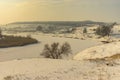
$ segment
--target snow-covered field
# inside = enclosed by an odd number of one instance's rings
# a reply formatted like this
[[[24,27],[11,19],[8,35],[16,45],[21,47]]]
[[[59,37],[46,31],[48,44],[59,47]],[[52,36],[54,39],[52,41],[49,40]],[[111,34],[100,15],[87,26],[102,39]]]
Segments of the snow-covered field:
[[[37,44],[29,45],[21,47],[1,48],[0,51],[0,80],[120,80],[120,61],[119,59],[111,60],[99,60],[101,59],[112,56],[116,54],[120,54],[120,43],[118,39],[117,42],[113,42],[108,44],[101,44],[102,38],[101,40],[97,39],[95,39],[85,38],[84,40],[76,38],[77,39],[73,38],[63,35],[64,36],[58,35],[56,36],[51,34],[47,34],[47,35],[39,33],[35,32],[37,33],[22,33],[10,34],[8,35],[23,36],[32,35],[30,36],[38,40],[40,42]],[[65,42],[66,42],[70,43],[73,54],[71,56],[65,57],[69,60],[61,59],[63,60],[51,59],[46,59],[41,57],[40,54],[43,49],[45,44],[50,44],[54,42],[58,42],[61,44]],[[104,38],[103,41],[105,40]]]
[[[24,60],[18,60],[3,62],[0,63],[0,80],[120,80],[120,68],[119,61],[115,64],[112,66],[105,65],[107,64],[103,62],[98,62],[82,61],[64,60],[59,60],[41,59],[26,59]]]
[[[93,47],[87,49],[82,51],[83,52],[80,52],[75,56],[74,57],[75,60],[83,60],[96,59],[100,59],[112,56],[116,54],[120,54],[120,42],[114,42],[112,43],[106,44]]]

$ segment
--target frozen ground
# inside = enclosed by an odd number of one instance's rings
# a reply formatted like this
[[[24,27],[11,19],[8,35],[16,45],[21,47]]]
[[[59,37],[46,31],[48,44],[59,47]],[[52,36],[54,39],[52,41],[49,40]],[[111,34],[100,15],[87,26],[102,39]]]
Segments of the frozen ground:
[[[120,69],[119,60],[116,65],[115,63],[113,66],[106,65],[106,63],[101,61],[102,62],[98,62],[82,61],[64,60],[59,60],[41,59],[25,59],[23,60],[17,60],[4,62],[0,62],[0,80],[120,80]]]
[[[16,59],[31,58],[36,58],[41,57],[40,54],[44,47],[44,45],[48,43],[49,44],[53,42],[58,42],[62,44],[64,42],[69,42],[71,46],[73,53],[75,54],[83,50],[92,46],[94,46],[100,43],[100,42],[93,40],[85,40],[75,39],[69,38],[51,37],[50,35],[44,36],[46,35],[36,34],[32,34],[32,37],[36,38],[40,43],[31,45],[29,45],[21,47],[4,48],[1,48],[0,51],[0,61],[3,61]],[[13,34],[16,35],[20,35],[24,36],[29,34],[22,33],[20,34]],[[68,57],[70,58],[73,56]]]
[[[85,40],[69,38],[61,37],[52,37],[52,35],[50,34],[46,35],[35,33],[20,33],[18,34],[13,34],[16,35],[20,35],[24,36],[27,35],[31,35],[32,37],[37,39],[41,43],[26,46],[22,47],[2,48],[0,50],[0,80],[120,80],[120,61],[119,59],[111,60],[99,60],[102,58],[109,57],[113,55],[118,54],[120,53],[120,43],[118,39],[118,42],[113,42],[108,44],[100,45],[101,43],[98,41],[104,41],[104,39],[102,40],[96,39],[92,39],[86,38]],[[62,60],[50,59],[40,58],[40,52],[43,50],[44,44],[48,43],[49,44],[53,42],[60,42],[61,44],[66,41],[70,43],[73,53],[73,55],[67,58],[71,58],[68,60]]]
[[[83,52],[80,52],[75,56],[74,57],[75,60],[82,60],[95,59],[100,59],[112,56],[116,54],[120,54],[120,42],[114,42],[112,43],[106,44],[93,47],[87,49],[82,51]]]

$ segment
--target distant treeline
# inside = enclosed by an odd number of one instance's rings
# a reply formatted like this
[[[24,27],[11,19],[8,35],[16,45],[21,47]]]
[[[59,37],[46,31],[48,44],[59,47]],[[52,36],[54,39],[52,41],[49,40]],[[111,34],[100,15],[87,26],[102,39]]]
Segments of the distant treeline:
[[[61,26],[59,25],[64,26],[75,26],[73,27],[78,26],[76,27],[80,26],[78,27],[83,26],[94,24],[102,25],[107,23],[101,22],[89,21],[90,20],[87,21],[40,21],[26,22],[15,22],[10,24],[46,24],[53,25],[57,25]]]

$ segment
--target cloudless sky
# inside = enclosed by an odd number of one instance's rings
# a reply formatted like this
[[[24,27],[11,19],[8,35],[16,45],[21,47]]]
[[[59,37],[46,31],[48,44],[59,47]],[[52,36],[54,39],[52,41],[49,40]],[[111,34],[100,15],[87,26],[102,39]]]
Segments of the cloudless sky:
[[[12,22],[21,21],[64,21],[74,21],[91,20],[97,21],[114,22],[120,22],[120,0],[0,0],[0,24],[4,24]]]

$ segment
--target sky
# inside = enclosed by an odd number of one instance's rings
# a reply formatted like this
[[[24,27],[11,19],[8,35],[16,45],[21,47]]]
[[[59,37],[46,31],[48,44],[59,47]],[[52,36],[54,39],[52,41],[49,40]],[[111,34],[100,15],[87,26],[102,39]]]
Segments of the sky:
[[[22,21],[78,21],[89,20],[105,22],[120,22],[120,0],[0,0],[0,24],[5,24],[13,22]]]

